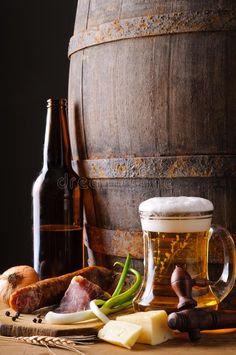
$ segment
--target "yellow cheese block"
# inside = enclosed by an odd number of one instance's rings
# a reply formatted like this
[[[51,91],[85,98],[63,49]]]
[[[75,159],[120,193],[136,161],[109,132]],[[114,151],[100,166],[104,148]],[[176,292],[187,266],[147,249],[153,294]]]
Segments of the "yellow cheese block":
[[[106,341],[116,345],[122,346],[126,348],[131,349],[131,348],[137,340],[141,332],[142,327],[140,325],[128,323],[123,321],[113,320],[112,320],[105,324],[103,328],[99,330],[98,335],[99,338]]]
[[[159,310],[155,311],[139,312],[127,315],[119,316],[116,319],[120,321],[123,321],[142,326],[142,330],[137,340],[138,343],[142,343],[146,344],[155,345],[159,344],[173,338],[173,331],[168,327],[167,320],[167,313],[163,310]]]

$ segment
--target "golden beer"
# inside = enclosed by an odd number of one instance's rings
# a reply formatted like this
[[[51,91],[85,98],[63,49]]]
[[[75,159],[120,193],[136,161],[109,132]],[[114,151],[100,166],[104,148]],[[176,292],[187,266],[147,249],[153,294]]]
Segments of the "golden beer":
[[[202,198],[190,197],[178,197],[166,198],[160,197],[152,199],[146,201],[140,205],[140,215],[143,232],[144,246],[144,275],[142,287],[134,300],[133,304],[135,311],[142,311],[156,309],[163,309],[169,312],[176,310],[178,299],[171,286],[171,276],[176,264],[184,269],[194,278],[208,279],[208,246],[211,235],[210,231],[213,207],[211,202]],[[194,286],[192,290],[192,296],[197,302],[197,306],[201,308],[216,309],[220,300],[214,295],[214,288],[207,286],[202,287]],[[223,286],[220,292],[227,294]],[[231,284],[233,275],[230,275]]]

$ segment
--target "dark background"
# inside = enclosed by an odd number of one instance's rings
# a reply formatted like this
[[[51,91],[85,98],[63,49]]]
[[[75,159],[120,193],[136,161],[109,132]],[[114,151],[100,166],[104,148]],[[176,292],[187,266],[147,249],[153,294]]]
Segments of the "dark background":
[[[46,111],[46,100],[50,97],[67,97],[67,92],[69,68],[69,61],[67,54],[69,40],[73,33],[76,10],[77,0],[8,0],[1,3],[1,113],[1,232],[0,257],[0,272],[11,266],[19,264],[27,264],[32,265],[32,239],[31,192],[33,182],[41,170]]]

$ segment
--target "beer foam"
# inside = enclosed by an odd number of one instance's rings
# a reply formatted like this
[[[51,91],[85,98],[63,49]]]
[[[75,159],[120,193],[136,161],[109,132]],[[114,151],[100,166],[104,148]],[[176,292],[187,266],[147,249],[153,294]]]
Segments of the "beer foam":
[[[141,212],[141,219],[142,229],[146,231],[173,233],[181,233],[200,232],[209,230],[211,223],[211,214],[214,208],[212,202],[203,198],[197,197],[191,197],[182,196],[178,197],[157,197],[149,199],[141,203],[138,210]],[[201,213],[207,213],[202,216]]]
[[[206,217],[202,217],[198,219],[196,218],[181,219],[177,217],[170,217],[167,219],[163,219],[163,217],[157,217],[158,219],[141,218],[142,231],[158,232],[167,233],[192,233],[208,231],[211,225],[211,216]]]
[[[157,197],[151,198],[143,202],[139,206],[139,212],[149,212],[155,214],[166,216],[169,216],[174,214],[189,213],[193,214],[198,212],[199,213],[204,212],[213,211],[214,208],[212,202],[206,199],[199,197],[194,197],[181,196],[177,197]]]

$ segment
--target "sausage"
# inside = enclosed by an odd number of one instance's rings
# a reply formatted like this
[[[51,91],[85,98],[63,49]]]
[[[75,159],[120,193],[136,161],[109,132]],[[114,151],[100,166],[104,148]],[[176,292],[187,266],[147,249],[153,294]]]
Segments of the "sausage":
[[[104,267],[94,266],[90,266],[80,270],[67,274],[57,277],[50,278],[39,281],[31,285],[22,288],[15,291],[10,297],[9,303],[11,308],[17,312],[24,313],[31,313],[36,310],[40,308],[56,304],[60,301],[68,287],[73,277],[80,275],[86,278],[90,281],[98,285],[104,290],[108,290],[111,286],[114,279],[114,275],[113,271],[108,269]]]

